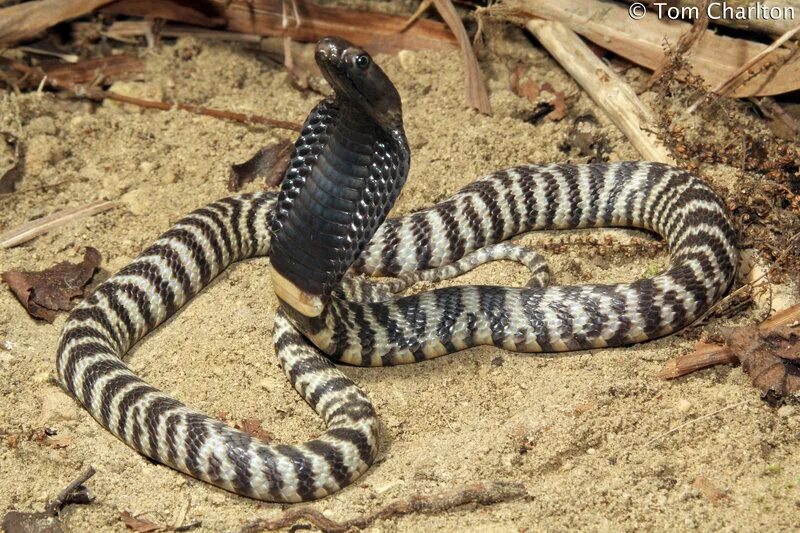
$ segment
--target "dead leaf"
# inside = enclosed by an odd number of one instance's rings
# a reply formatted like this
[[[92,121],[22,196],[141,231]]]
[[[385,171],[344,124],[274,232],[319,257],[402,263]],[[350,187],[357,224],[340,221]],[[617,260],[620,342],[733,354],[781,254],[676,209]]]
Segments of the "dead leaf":
[[[46,441],[49,446],[55,449],[62,449],[67,447],[72,444],[74,440],[73,437],[65,435],[57,435],[48,437]]]
[[[1,135],[5,137],[5,141],[4,145],[0,145],[0,194],[6,194],[14,192],[17,184],[22,178],[22,174],[24,167],[24,150],[19,140],[15,135],[5,132],[0,132]]]
[[[62,533],[63,531],[59,518],[46,512],[24,512],[10,511],[4,517],[2,523],[2,530],[7,533]]]
[[[237,191],[246,184],[263,177],[266,185],[271,186],[279,185],[290,160],[294,145],[291,141],[281,141],[261,149],[255,156],[243,163],[232,165],[228,185],[228,191]]]
[[[724,329],[720,332],[724,345],[700,341],[693,352],[669,360],[659,374],[661,379],[670,379],[718,364],[741,362],[743,370],[750,376],[753,384],[762,391],[762,398],[772,405],[800,401],[800,303],[777,313],[758,325]]]
[[[101,255],[95,248],[87,247],[83,261],[77,264],[62,262],[48,269],[36,272],[22,271],[7,271],[2,274],[2,278],[8,285],[18,299],[33,317],[40,318],[52,323],[58,310],[70,310],[73,306],[72,299],[83,295],[85,287],[92,277],[101,261]]]
[[[137,532],[138,533],[145,533],[154,532],[163,529],[162,527],[145,519],[133,517],[127,510],[120,513],[120,518],[127,528]]]
[[[554,98],[550,101],[554,108],[547,116],[547,118],[553,121],[559,121],[566,116],[566,102],[564,93],[561,91],[555,90],[548,81],[541,85],[541,90],[548,92],[554,95]]]
[[[800,331],[789,326],[783,326],[765,330],[752,326],[721,331],[726,344],[741,362],[743,371],[749,375],[754,385],[762,391],[762,397],[771,405],[778,405],[787,400],[800,400]]]
[[[722,490],[715,486],[710,480],[703,476],[698,476],[692,484],[693,487],[701,492],[705,498],[712,502],[717,502],[726,498],[727,498],[727,494]]]
[[[245,419],[235,425],[236,428],[246,433],[263,441],[268,442],[272,441],[273,435],[263,428],[260,420],[256,419]]]
[[[534,123],[542,116],[546,116],[549,120],[556,121],[563,119],[566,114],[566,102],[564,93],[560,91],[555,90],[548,81],[540,85],[534,80],[529,78],[524,78],[524,67],[518,66],[510,77],[510,89],[518,96],[524,98],[537,105],[532,116],[527,118],[526,121]],[[548,92],[554,97],[547,101],[542,101],[541,97],[543,92]]]
[[[519,65],[511,75],[510,80],[510,88],[517,96],[525,98],[535,103],[540,96],[541,90],[538,84],[532,79],[523,79],[524,68]]]

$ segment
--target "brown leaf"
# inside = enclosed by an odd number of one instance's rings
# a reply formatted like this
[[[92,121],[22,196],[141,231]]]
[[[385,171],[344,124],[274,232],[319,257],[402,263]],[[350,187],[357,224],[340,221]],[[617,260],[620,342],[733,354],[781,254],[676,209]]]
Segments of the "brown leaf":
[[[539,86],[534,80],[528,79],[523,80],[524,68],[519,65],[511,75],[510,80],[510,88],[517,96],[525,98],[535,103],[540,96],[541,90]]]
[[[95,249],[89,246],[86,251],[82,262],[77,264],[62,262],[48,269],[36,272],[22,271],[7,271],[2,274],[2,278],[9,286],[19,300],[28,311],[31,316],[53,322],[57,311],[72,309],[72,299],[83,295],[85,287],[90,280],[101,261],[101,254]]]
[[[162,527],[145,519],[133,517],[127,510],[120,513],[120,518],[127,528],[140,533],[147,533],[160,530]]]
[[[263,177],[267,186],[275,186],[279,184],[289,163],[294,145],[289,141],[281,141],[261,149],[250,159],[240,164],[232,165],[228,185],[228,191],[238,191],[244,185],[253,181],[257,178]]]
[[[263,428],[260,420],[256,419],[245,419],[235,425],[236,428],[257,438],[266,442],[272,441],[273,435]]]
[[[542,103],[540,98],[543,92],[548,92],[554,96],[547,104],[549,110],[545,116],[550,120],[558,121],[566,116],[566,102],[564,93],[560,91],[555,90],[548,81],[540,85],[533,79],[523,77],[524,69],[522,66],[518,66],[510,77],[510,89],[518,96],[524,98],[533,103]]]
[[[18,138],[10,133],[0,132],[5,137],[6,145],[0,152],[0,194],[6,194],[14,192],[16,185],[22,178],[22,174],[24,167],[24,150]]]
[[[558,121],[562,119],[566,116],[566,104],[564,92],[555,90],[548,81],[541,85],[541,91],[549,92],[554,95],[554,99],[550,101],[554,108],[547,116],[547,118],[553,121]]]
[[[751,378],[754,385],[762,391],[762,397],[771,404],[780,404],[787,400],[800,400],[800,331],[789,326],[779,326],[775,328],[766,329],[750,326],[721,332],[726,344],[742,363],[742,368]]]
[[[701,492],[705,498],[712,502],[717,502],[723,499],[727,498],[727,494],[722,490],[715,486],[710,480],[703,476],[698,476],[692,484],[693,487]]]

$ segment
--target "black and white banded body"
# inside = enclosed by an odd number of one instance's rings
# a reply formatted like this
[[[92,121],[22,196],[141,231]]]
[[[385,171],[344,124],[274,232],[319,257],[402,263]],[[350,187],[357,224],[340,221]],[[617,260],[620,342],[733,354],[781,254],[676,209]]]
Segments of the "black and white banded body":
[[[367,469],[377,455],[377,419],[371,402],[322,352],[349,364],[376,366],[415,362],[478,345],[491,345],[515,351],[560,351],[629,344],[666,335],[691,323],[723,295],[733,281],[736,261],[735,232],[722,202],[704,182],[684,171],[656,163],[630,162],[595,165],[530,165],[494,172],[427,210],[383,222],[408,172],[409,158],[396,91],[364,52],[338,39],[326,39],[318,47],[318,59],[337,96],[318,105],[307,119],[280,194],[270,192],[240,195],[209,204],[180,220],[129,265],[101,285],[69,315],[58,347],[57,371],[60,382],[103,426],[140,453],[183,472],[239,494],[270,501],[293,502],[323,497],[349,484]],[[270,255],[272,280],[282,303],[275,317],[275,352],[290,382],[326,422],[327,431],[318,438],[296,446],[266,443],[193,410],[141,380],[122,360],[124,354],[237,260]],[[530,230],[603,227],[638,227],[655,231],[665,237],[672,255],[668,269],[657,277],[626,284],[545,287],[545,266],[539,255],[503,241]],[[531,269],[535,283],[528,287],[451,287],[404,298],[394,295],[419,279],[436,280],[455,276],[484,262],[502,258],[521,261]],[[392,277],[375,283],[362,280],[360,274]]]

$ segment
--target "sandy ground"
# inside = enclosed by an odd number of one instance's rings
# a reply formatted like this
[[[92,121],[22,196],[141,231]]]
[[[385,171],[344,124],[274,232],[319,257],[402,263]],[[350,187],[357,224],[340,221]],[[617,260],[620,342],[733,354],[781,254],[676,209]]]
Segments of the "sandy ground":
[[[362,479],[339,493],[311,505],[332,518],[345,520],[402,497],[437,493],[476,482],[496,480],[524,483],[528,498],[487,507],[468,506],[433,516],[414,515],[375,523],[374,531],[477,529],[487,531],[636,530],[695,529],[709,531],[792,530],[800,513],[800,409],[767,407],[739,369],[722,366],[667,383],[654,377],[667,359],[690,349],[694,341],[676,336],[633,347],[549,356],[516,355],[483,347],[418,365],[379,369],[344,368],[373,399],[382,422],[380,459]],[[104,256],[102,279],[121,268],[182,214],[225,195],[229,165],[243,161],[274,139],[292,139],[292,132],[243,126],[180,112],[156,112],[67,100],[51,94],[1,95],[0,129],[17,133],[28,147],[28,168],[16,194],[0,198],[0,227],[7,228],[54,211],[98,199],[120,200],[120,207],[55,231],[25,245],[0,252],[1,269],[41,269],[63,260],[78,261],[87,245],[97,247]],[[146,460],[108,433],[54,383],[54,352],[65,313],[52,325],[32,320],[7,289],[0,297],[0,451],[0,509],[37,510],[89,464],[98,470],[88,484],[97,498],[91,505],[67,507],[64,524],[72,531],[123,530],[121,511],[164,525],[202,521],[201,531],[232,531],[256,517],[279,517],[284,507],[238,497]],[[437,201],[486,172],[518,163],[581,160],[559,150],[575,115],[594,113],[610,143],[612,161],[638,156],[590,100],[547,56],[512,30],[493,39],[482,65],[489,80],[494,116],[481,116],[464,108],[459,54],[413,53],[379,59],[403,95],[407,130],[414,155],[411,174],[395,212],[406,213]],[[207,413],[227,412],[232,421],[256,417],[278,442],[295,442],[318,435],[323,425],[285,380],[272,351],[271,332],[275,301],[263,258],[234,265],[175,317],[136,346],[127,359],[148,381]],[[319,97],[293,90],[282,70],[240,47],[186,40],[141,53],[148,67],[142,81],[115,87],[140,96],[166,98],[301,122]],[[612,255],[600,259],[592,248],[570,247],[547,255],[558,283],[632,280],[654,272],[667,258]],[[535,106],[509,91],[508,73],[517,64],[526,65],[531,76],[566,93],[570,116],[561,122],[521,120]],[[519,266],[505,263],[482,268],[457,281],[522,285],[526,277]],[[735,169],[708,165],[702,171],[722,194],[735,184]],[[650,239],[634,231],[607,231],[620,241],[644,243]],[[55,428],[64,448],[34,436],[45,427]],[[564,237],[545,234],[521,238],[527,244],[547,243]],[[716,319],[706,329],[735,323]],[[740,323],[757,316],[753,311],[736,319]]]

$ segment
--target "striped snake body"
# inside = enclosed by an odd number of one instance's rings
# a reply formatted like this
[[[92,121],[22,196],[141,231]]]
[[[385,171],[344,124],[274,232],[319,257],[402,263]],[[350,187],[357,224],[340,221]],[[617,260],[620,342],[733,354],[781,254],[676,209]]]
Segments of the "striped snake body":
[[[369,467],[377,454],[377,421],[371,401],[330,361],[376,366],[416,362],[482,344],[523,352],[546,352],[626,345],[665,335],[692,323],[726,292],[735,274],[735,231],[722,202],[706,184],[684,171],[661,164],[638,162],[586,165],[530,165],[494,172],[431,208],[383,222],[406,177],[410,160],[403,130],[399,96],[389,80],[363,51],[338,38],[325,38],[318,44],[317,59],[336,96],[319,104],[306,121],[280,193],[267,192],[230,197],[208,205],[181,219],[133,262],[101,285],[68,316],[57,351],[57,375],[62,384],[103,426],[140,453],[190,475],[242,495],[270,501],[293,502],[323,497],[352,482]],[[196,411],[142,381],[121,359],[128,349],[174,313],[231,263],[248,258],[269,255],[274,287],[281,303],[275,318],[275,352],[290,382],[328,425],[322,436],[298,446],[266,443]],[[654,278],[623,284],[544,287],[547,269],[538,254],[504,241],[525,231],[607,226],[641,227],[664,235],[672,255],[668,269]],[[529,266],[533,282],[524,288],[482,286],[450,287],[401,298],[395,294],[416,281],[446,279],[494,259],[513,259]],[[391,276],[387,281],[369,282],[360,275]]]

